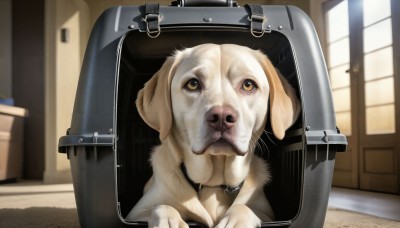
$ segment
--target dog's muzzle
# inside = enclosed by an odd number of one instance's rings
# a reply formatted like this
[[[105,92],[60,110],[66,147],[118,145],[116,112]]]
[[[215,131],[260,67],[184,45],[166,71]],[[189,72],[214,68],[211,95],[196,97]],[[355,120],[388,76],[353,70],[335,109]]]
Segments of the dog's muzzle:
[[[239,150],[236,144],[236,138],[237,130],[236,126],[238,118],[238,112],[230,106],[213,106],[210,110],[206,112],[205,117],[207,127],[207,133],[205,137],[204,144],[204,148],[199,151],[194,151],[195,154],[202,154],[208,150],[209,148],[213,147],[211,154],[216,155],[220,155],[224,154],[229,155],[235,154],[241,156],[245,155],[246,151]]]
[[[211,108],[206,114],[206,120],[210,128],[215,130],[216,131],[225,131],[231,129],[235,125],[238,116],[236,111],[232,108],[229,106],[218,106]]]

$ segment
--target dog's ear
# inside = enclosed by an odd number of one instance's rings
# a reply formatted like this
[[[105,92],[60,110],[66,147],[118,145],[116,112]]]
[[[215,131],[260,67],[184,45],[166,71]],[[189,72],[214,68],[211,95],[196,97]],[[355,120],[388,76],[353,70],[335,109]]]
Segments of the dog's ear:
[[[277,139],[283,139],[285,135],[287,129],[294,124],[298,117],[301,109],[301,105],[299,100],[294,89],[289,83],[275,68],[268,58],[260,52],[262,65],[268,80],[270,88],[270,117],[272,129],[274,134]]]
[[[136,107],[142,119],[152,128],[159,132],[159,136],[161,141],[165,140],[169,134],[173,123],[170,89],[172,78],[180,61],[180,57],[177,52],[174,56],[168,57],[158,72],[153,75],[150,80],[145,83],[144,87],[138,93],[136,101]]]

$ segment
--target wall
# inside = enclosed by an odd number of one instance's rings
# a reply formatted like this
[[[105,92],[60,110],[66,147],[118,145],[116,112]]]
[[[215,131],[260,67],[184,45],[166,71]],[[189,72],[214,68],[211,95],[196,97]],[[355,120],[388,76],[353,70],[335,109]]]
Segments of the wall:
[[[46,169],[44,175],[44,182],[48,183],[69,182],[71,179],[69,162],[65,154],[61,154],[57,153],[57,147],[58,139],[66,134],[66,129],[70,127],[73,108],[80,70],[89,33],[89,8],[85,1],[81,0],[46,0],[46,89]],[[61,37],[61,29],[68,29],[69,38],[67,42],[62,42]]]
[[[11,75],[12,71],[12,65],[11,58],[12,60],[11,46],[12,42],[11,27],[11,16],[12,18],[11,9],[11,0],[0,0],[0,98],[11,97],[12,93]]]
[[[15,106],[22,107],[28,109],[29,115],[25,122],[24,135],[24,177],[31,179],[42,179],[44,167],[44,113],[44,47],[44,0],[26,1],[28,0],[12,0],[12,96],[15,100]]]

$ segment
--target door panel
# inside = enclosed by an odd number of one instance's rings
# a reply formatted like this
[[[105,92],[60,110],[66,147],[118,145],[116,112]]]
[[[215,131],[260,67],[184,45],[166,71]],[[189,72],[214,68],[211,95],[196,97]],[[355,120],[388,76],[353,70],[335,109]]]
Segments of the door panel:
[[[371,148],[364,148],[362,157],[363,163],[361,166],[362,168],[362,179],[360,188],[362,189],[386,192],[397,192],[397,178],[396,171],[397,169],[395,148],[378,148],[375,147]]]
[[[354,108],[354,104],[352,100],[352,93],[357,92],[354,89],[354,82],[351,78],[350,69],[350,47],[349,26],[348,7],[347,0],[335,0],[324,3],[325,18],[327,26],[327,64],[329,72],[333,96],[333,100],[336,114],[336,121],[338,126],[342,133],[346,135],[348,140],[348,148],[346,153],[337,153],[336,158],[335,170],[333,178],[333,184],[337,186],[354,188],[358,188],[358,174],[357,151],[357,134],[352,122],[353,117],[356,113],[357,109]]]
[[[398,154],[400,142],[399,124],[396,118],[399,114],[399,91],[399,74],[395,64],[399,62],[399,45],[394,40],[399,37],[399,30],[393,23],[397,16],[392,12],[399,12],[400,3],[396,0],[329,0],[324,5],[325,17],[327,28],[327,63],[329,71],[336,115],[337,125],[348,138],[349,146],[347,153],[337,154],[333,184],[338,186],[393,193],[399,193],[400,169],[398,163],[400,159]]]
[[[360,123],[360,189],[395,193],[398,192],[398,178],[396,153],[397,149],[396,140],[398,136],[396,132],[395,95],[393,57],[393,41],[391,11],[391,0],[363,0],[361,2],[363,10],[363,24],[362,28],[356,28],[363,36],[363,78],[360,89],[364,91],[358,99],[362,99],[363,106],[361,114],[365,119],[365,123]],[[353,18],[355,21],[359,18]]]

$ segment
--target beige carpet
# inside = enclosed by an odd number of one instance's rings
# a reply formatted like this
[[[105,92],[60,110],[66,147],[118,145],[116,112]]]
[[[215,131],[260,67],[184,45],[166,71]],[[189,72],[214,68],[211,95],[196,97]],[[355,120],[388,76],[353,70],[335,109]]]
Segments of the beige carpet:
[[[400,228],[400,222],[397,222],[388,220],[367,215],[360,214],[331,208],[328,211],[326,217],[324,228]]]
[[[19,209],[0,209],[0,227],[15,228],[25,227],[36,228],[52,227],[65,228],[70,228],[79,227],[76,209],[43,207],[31,207],[33,208]],[[393,228],[400,227],[400,222],[396,222],[370,216],[334,209],[328,210],[324,227],[327,228]]]
[[[0,228],[18,228],[22,227],[35,228],[58,227],[60,228],[79,227],[79,223],[74,199],[73,188],[71,184],[57,185],[45,185],[35,182],[24,182],[22,183],[7,185],[0,185]],[[396,222],[370,216],[334,209],[329,209],[327,213],[325,224],[325,228],[384,228],[388,227],[393,228],[400,227],[400,222]]]
[[[80,227],[79,223],[76,209],[61,208],[41,207],[31,207],[33,208],[19,209],[0,209],[0,227],[9,228],[47,228],[45,227],[51,228],[55,227],[62,228],[76,228]]]

